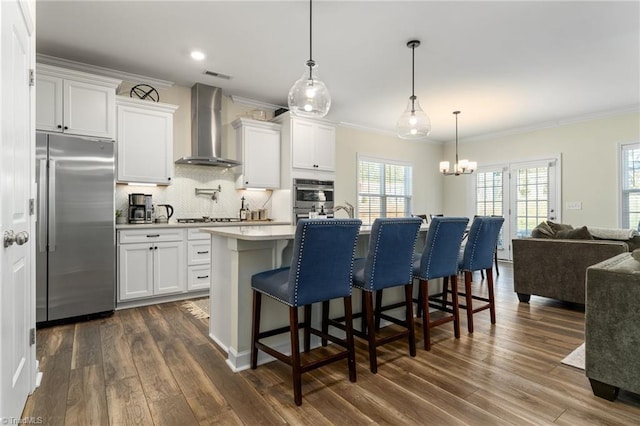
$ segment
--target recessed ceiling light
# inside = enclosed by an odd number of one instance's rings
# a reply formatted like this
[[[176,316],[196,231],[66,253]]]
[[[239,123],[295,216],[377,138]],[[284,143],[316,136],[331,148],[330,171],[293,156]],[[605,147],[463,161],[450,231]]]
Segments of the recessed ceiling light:
[[[205,58],[205,54],[204,53],[200,51],[195,50],[191,52],[191,55],[192,59],[200,61],[204,59]]]

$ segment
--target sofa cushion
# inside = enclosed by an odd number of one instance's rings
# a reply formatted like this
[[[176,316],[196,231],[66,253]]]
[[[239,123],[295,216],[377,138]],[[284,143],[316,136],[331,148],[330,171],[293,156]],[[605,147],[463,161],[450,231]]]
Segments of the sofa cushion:
[[[593,238],[589,232],[586,226],[574,229],[561,230],[555,233],[554,238],[559,239],[573,239],[588,240],[592,240]]]
[[[543,221],[533,229],[531,233],[531,237],[536,238],[553,238],[553,237],[555,233],[551,227],[546,223],[548,222]]]
[[[551,221],[547,221],[547,223],[551,229],[552,229],[554,234],[558,232],[559,231],[565,230],[569,230],[573,229],[573,226],[568,224],[563,224],[555,223]]]

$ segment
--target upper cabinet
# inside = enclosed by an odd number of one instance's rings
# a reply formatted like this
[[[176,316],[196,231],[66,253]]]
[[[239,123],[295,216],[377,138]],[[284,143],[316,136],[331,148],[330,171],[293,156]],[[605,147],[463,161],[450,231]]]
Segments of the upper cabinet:
[[[242,165],[235,168],[237,175],[236,188],[254,188],[275,189],[280,187],[280,125],[272,123],[244,118],[239,118],[231,123],[236,132],[237,159],[241,161]]]
[[[42,64],[38,64],[36,70],[36,128],[40,130],[104,138],[115,139],[115,92],[122,80],[114,79]]]
[[[282,124],[282,157],[283,185],[291,186],[291,177],[314,178],[324,178],[331,179],[335,169],[335,135],[336,129],[334,124],[323,120],[316,120],[296,117],[287,112],[275,118],[274,121]]]
[[[117,182],[153,183],[167,185],[172,182],[173,170],[173,114],[178,107],[173,105],[117,96]]]

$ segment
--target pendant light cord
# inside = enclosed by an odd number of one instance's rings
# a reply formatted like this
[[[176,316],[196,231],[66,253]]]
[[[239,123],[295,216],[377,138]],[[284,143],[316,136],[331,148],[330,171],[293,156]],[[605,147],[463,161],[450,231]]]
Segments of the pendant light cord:
[[[456,132],[455,137],[456,135],[455,152],[455,167],[457,170],[458,164],[458,114],[461,112],[457,111],[455,112],[454,112],[456,119]]]
[[[310,54],[309,61],[306,63],[309,67],[309,80],[313,82],[312,73],[312,69],[315,64],[315,63],[312,58],[312,21],[312,0],[310,0],[310,14],[309,12],[310,17],[309,21],[310,35],[309,39],[310,39]]]
[[[412,97],[411,95],[412,108],[411,110],[412,114],[415,113],[415,45],[413,45],[412,48]]]

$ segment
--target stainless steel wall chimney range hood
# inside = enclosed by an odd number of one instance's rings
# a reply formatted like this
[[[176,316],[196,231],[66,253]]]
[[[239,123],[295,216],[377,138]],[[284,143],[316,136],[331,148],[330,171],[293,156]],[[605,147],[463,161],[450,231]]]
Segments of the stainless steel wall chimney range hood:
[[[221,167],[232,167],[242,165],[239,161],[221,158],[221,147],[222,143],[221,128],[221,114],[222,92],[220,88],[197,83],[191,88],[191,97],[192,155],[180,158],[175,164],[185,164]]]

